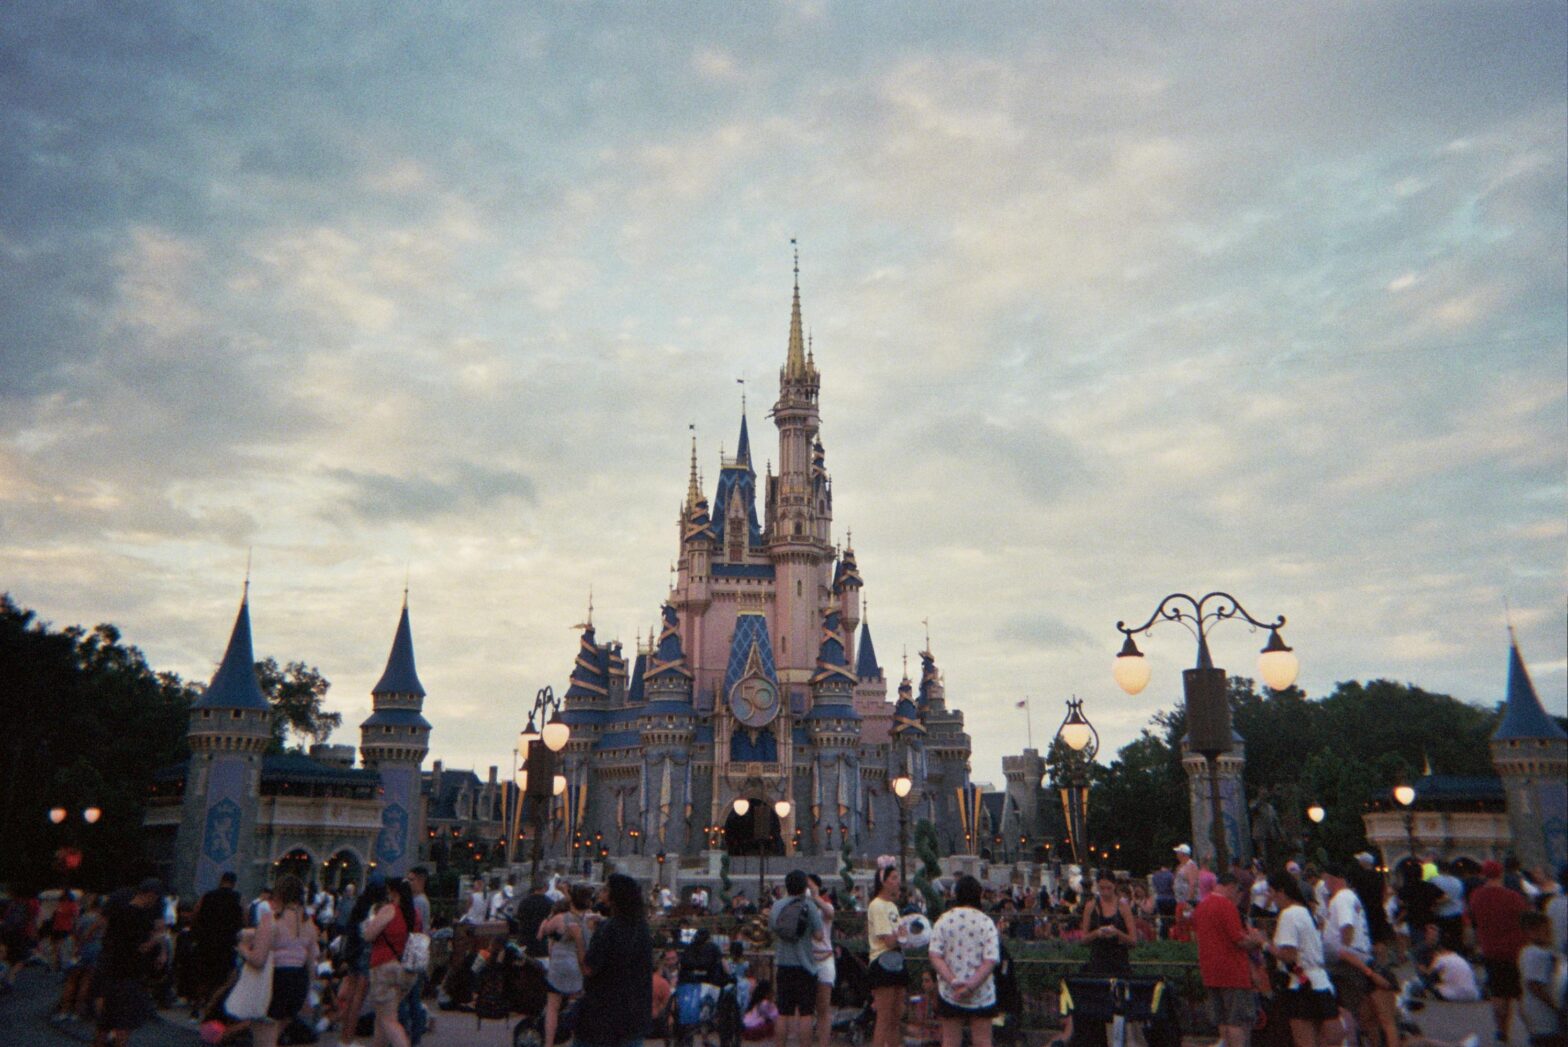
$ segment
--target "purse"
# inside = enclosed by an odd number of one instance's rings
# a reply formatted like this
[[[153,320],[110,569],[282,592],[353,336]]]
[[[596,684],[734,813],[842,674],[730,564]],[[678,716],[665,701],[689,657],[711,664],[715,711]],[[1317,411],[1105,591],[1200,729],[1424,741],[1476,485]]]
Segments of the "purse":
[[[903,952],[898,949],[890,949],[880,954],[875,962],[875,966],[884,974],[897,974],[905,971],[905,958]]]
[[[248,962],[242,963],[240,973],[225,1002],[225,1010],[234,1018],[240,1020],[257,1020],[266,1018],[271,999],[274,968],[272,956],[270,952],[263,967],[258,969]]]

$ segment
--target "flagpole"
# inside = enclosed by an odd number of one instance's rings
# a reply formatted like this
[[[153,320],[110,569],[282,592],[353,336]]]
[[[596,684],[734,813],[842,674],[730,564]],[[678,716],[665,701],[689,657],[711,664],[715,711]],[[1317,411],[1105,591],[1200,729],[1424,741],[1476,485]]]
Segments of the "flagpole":
[[[1027,731],[1028,733],[1028,741],[1030,750],[1034,748],[1032,738],[1032,707],[1030,703],[1030,698],[1026,695],[1025,702]]]

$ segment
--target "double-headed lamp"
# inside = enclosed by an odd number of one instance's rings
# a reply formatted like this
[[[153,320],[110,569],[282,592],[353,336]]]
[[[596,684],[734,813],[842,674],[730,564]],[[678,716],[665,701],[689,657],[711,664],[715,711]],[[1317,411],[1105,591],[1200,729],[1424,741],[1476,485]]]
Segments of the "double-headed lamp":
[[[98,822],[101,817],[102,813],[101,809],[95,806],[90,806],[83,811],[83,820],[89,824],[94,824]]]
[[[1151,670],[1148,661],[1138,648],[1129,633],[1125,638],[1125,642],[1114,663],[1113,675],[1116,682],[1128,695],[1136,695],[1146,687],[1151,677]]]
[[[774,805],[774,810],[778,817],[783,820],[788,818],[792,809],[791,803],[786,800],[779,800]]]
[[[912,790],[913,783],[909,776],[901,775],[894,778],[891,784],[892,790],[895,796],[901,800],[907,797]]]
[[[570,727],[560,719],[559,712],[542,729],[542,739],[547,748],[552,752],[560,752],[566,745],[570,738]]]

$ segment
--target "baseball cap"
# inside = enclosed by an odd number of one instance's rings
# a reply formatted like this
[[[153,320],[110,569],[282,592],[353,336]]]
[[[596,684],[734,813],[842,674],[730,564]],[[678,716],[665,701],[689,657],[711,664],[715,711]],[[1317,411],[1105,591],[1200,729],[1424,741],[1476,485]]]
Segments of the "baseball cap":
[[[1362,865],[1369,868],[1375,866],[1376,862],[1375,856],[1368,852],[1364,851],[1358,853],[1353,857]]]
[[[1504,872],[1502,864],[1495,860],[1489,859],[1482,864],[1481,869],[1481,874],[1483,878],[1488,879],[1500,878]]]
[[[1174,852],[1183,854],[1191,857],[1192,851],[1190,845],[1183,843],[1173,848]]]

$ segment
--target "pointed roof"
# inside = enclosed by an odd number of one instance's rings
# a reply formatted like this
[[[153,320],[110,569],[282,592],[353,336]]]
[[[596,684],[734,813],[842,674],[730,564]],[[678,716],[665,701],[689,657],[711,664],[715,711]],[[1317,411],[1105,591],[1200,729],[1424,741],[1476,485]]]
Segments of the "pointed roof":
[[[883,679],[883,671],[878,663],[869,628],[869,622],[863,622],[858,646],[856,672],[857,676],[862,680],[878,680]]]
[[[864,584],[859,572],[855,554],[851,546],[846,545],[836,566],[832,587],[834,593],[841,593],[848,589],[861,589]]]
[[[250,618],[248,610],[248,582],[247,591],[242,600],[223,659],[203,694],[191,707],[198,709],[233,709],[269,712],[271,707],[262,691],[256,674]]]
[[[735,461],[735,465],[743,465],[749,469],[752,467],[748,426],[746,416],[743,411]]]
[[[928,649],[919,652],[922,664],[921,677],[919,687],[917,704],[921,710],[925,710],[931,700],[933,688],[940,685],[940,679],[934,657]]]
[[[656,645],[650,654],[646,672],[647,679],[651,680],[664,676],[673,676],[690,680],[694,673],[687,667],[678,631],[678,617],[673,605],[666,603],[661,608],[661,631]]]
[[[795,253],[793,294],[787,357],[784,373],[785,379],[803,379],[809,376],[809,367],[806,360],[800,298],[798,248]]]
[[[855,678],[849,670],[846,649],[843,639],[841,618],[838,610],[831,610],[824,616],[817,664],[818,670],[811,680],[813,684],[832,682],[854,685]]]
[[[778,683],[765,614],[745,610],[737,616],[721,696],[727,698],[738,681],[753,669],[777,688]]]
[[[698,471],[696,438],[693,433],[691,444],[688,491],[685,509],[689,518],[703,500]]]
[[[596,644],[594,627],[589,623],[583,626],[579,651],[571,674],[565,698],[598,698],[608,695],[608,652]]]
[[[372,689],[372,695],[389,694],[416,695],[423,698],[426,693],[417,676],[406,595],[385,669],[379,681]]]
[[[1551,739],[1565,739],[1568,735],[1543,708],[1521,657],[1516,638],[1511,637],[1507,690],[1502,719],[1493,735],[1494,740]]]

